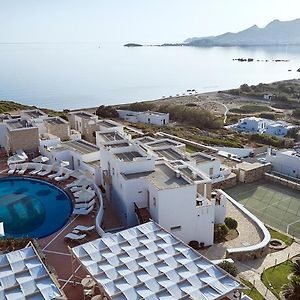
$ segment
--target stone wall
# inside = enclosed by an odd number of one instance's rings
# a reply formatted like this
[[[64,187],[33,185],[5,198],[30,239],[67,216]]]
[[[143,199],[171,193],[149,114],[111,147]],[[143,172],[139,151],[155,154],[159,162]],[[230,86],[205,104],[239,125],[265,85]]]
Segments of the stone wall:
[[[268,243],[265,247],[257,249],[250,251],[245,251],[228,253],[230,252],[226,251],[226,258],[231,258],[234,260],[238,260],[242,261],[251,260],[259,258],[264,257],[268,254],[269,254],[269,245]]]
[[[278,176],[273,175],[273,174],[266,173],[264,174],[265,178],[275,183],[278,183],[285,186],[295,190],[300,191],[300,184],[289,180]]]
[[[225,180],[218,182],[212,184],[212,189],[221,189],[225,190],[235,186],[237,183],[237,179],[236,174],[232,173]]]
[[[238,170],[239,176],[238,174],[239,181],[245,183],[249,183],[257,181],[263,179],[265,173],[270,171],[271,169],[271,164],[266,164],[258,167],[253,168],[248,170],[246,169],[240,169]]]

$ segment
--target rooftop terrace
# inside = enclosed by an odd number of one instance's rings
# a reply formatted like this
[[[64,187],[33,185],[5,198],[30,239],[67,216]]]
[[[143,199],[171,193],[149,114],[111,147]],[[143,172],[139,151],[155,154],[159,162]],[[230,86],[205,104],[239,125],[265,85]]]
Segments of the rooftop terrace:
[[[127,180],[134,179],[143,178],[148,180],[153,183],[153,185],[157,187],[157,189],[161,190],[162,189],[169,189],[176,188],[192,184],[184,178],[180,176],[180,172],[174,170],[165,164],[157,164],[154,171],[144,172],[129,174],[123,174],[124,178],[129,179]]]
[[[128,162],[132,161],[136,158],[143,157],[143,155],[136,151],[127,151],[129,152],[116,153],[115,156],[120,160],[126,162]]]
[[[68,122],[63,119],[59,117],[55,117],[53,118],[49,118],[44,120],[44,122],[48,123],[52,125],[56,125],[67,124],[67,123]]]
[[[199,164],[201,163],[215,160],[215,157],[213,157],[207,154],[198,152],[199,153],[192,154],[191,157],[196,160],[196,163]]]
[[[82,118],[89,119],[93,117],[94,117],[96,116],[91,114],[81,111],[77,112],[71,113],[77,116]]]
[[[108,142],[124,140],[124,138],[119,132],[115,131],[115,132],[102,133],[98,132],[97,134],[106,142]]]
[[[12,130],[16,129],[27,128],[33,128],[33,126],[26,121],[24,120],[14,119],[16,120],[10,120],[6,123],[9,129],[13,129]]]
[[[87,154],[99,151],[99,149],[98,147],[86,142],[83,140],[78,140],[76,141],[70,141],[62,143],[62,145],[74,151],[78,152],[82,154]]]
[[[47,115],[43,112],[39,110],[30,110],[28,111],[24,111],[23,113],[27,115],[31,118],[39,118]]]
[[[188,161],[188,159],[183,155],[171,148],[165,148],[167,149],[163,149],[159,150],[160,149],[153,150],[159,157],[164,158],[170,161],[179,160]]]

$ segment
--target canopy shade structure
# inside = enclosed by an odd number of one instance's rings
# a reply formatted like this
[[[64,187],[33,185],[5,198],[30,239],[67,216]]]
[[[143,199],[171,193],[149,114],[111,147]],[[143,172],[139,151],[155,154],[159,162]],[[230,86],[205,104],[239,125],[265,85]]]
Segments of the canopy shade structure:
[[[35,249],[31,243],[26,248],[0,255],[0,299],[6,300],[21,299],[38,299],[43,300],[62,299],[66,299],[65,295],[60,289],[54,278],[49,273]]]
[[[44,163],[48,161],[50,159],[48,157],[44,156],[39,156],[31,160],[34,162],[37,163]]]
[[[179,299],[195,299],[212,300],[221,299],[236,290],[245,288],[240,282],[199,253],[188,246],[153,221],[86,243],[70,249],[71,254],[85,269],[93,278],[108,298],[115,300],[128,299],[132,300],[143,299],[151,300],[166,299],[172,300]]]

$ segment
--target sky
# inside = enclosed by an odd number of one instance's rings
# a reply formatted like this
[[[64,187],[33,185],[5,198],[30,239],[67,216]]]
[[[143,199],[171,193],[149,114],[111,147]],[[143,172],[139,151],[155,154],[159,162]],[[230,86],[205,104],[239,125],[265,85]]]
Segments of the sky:
[[[255,24],[261,28],[276,18],[283,21],[300,18],[300,0],[294,0],[151,0],[0,0],[0,43],[36,42],[88,42],[103,43],[108,42],[121,43],[134,42],[147,43],[180,42],[190,37],[215,35],[230,31],[235,32],[242,30]]]

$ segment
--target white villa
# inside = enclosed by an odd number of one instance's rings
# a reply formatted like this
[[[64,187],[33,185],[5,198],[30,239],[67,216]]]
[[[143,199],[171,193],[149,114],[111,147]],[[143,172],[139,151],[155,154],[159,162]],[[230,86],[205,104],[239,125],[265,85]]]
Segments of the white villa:
[[[239,132],[254,133],[273,135],[279,137],[283,137],[287,134],[289,129],[295,128],[296,126],[286,122],[282,121],[275,121],[267,119],[255,117],[246,117],[248,118],[244,118],[240,119],[238,123],[232,125],[226,126],[226,128],[231,129],[232,129]]]
[[[165,125],[169,123],[169,113],[163,113],[152,111],[147,111],[139,112],[127,110],[117,110],[119,117],[129,122],[135,123],[139,122],[148,124],[159,125]]]
[[[289,176],[297,178],[300,178],[300,149],[290,149],[281,151],[277,151],[270,148],[269,148],[267,153],[266,160],[266,161],[271,163],[273,171]]]

